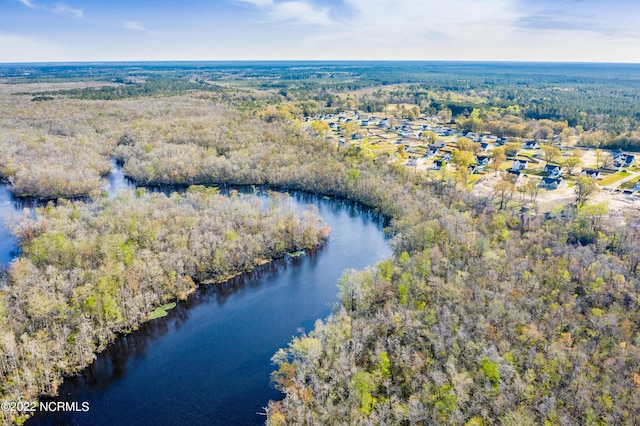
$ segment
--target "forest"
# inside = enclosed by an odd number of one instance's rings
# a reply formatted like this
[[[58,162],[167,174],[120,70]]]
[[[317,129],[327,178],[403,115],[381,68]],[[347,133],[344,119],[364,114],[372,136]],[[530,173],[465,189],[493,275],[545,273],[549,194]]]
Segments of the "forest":
[[[4,97],[0,172],[15,194],[50,197],[89,195],[93,202],[57,202],[14,225],[24,253],[8,270],[0,304],[2,395],[53,393],[62,374],[86,364],[116,333],[133,328],[166,302],[186,295],[198,280],[224,278],[295,249],[319,245],[326,231],[313,211],[298,217],[277,203],[270,211],[240,194],[224,197],[208,186],[223,184],[259,185],[346,198],[378,210],[391,220],[387,230],[394,257],[362,271],[347,271],[338,284],[339,303],[331,317],[317,321],[313,330],[298,336],[274,355],[273,383],[285,397],[267,404],[267,425],[325,424],[599,425],[640,423],[640,304],[640,219],[632,214],[610,221],[605,205],[569,205],[548,218],[514,204],[500,205],[496,197],[475,197],[461,181],[442,175],[427,175],[404,167],[397,154],[380,154],[364,143],[360,149],[342,148],[305,128],[303,116],[358,107],[371,100],[384,105],[413,99],[420,108],[476,130],[517,125],[526,137],[547,126],[598,146],[632,142],[638,128],[637,79],[628,69],[614,69],[610,74],[594,65],[586,71],[538,66],[527,71],[537,79],[510,74],[508,65],[473,72],[459,64],[438,68],[438,76],[408,67],[395,74],[393,65],[369,73],[368,64],[346,70],[335,63],[294,76],[273,65],[236,71],[237,87],[110,100],[87,99],[73,93],[22,90],[24,79],[16,76],[17,94]],[[101,177],[111,156],[121,162],[125,175],[142,186],[183,188],[202,184],[170,197],[141,189],[111,201],[100,194]],[[65,176],[66,165],[76,163],[78,175]],[[32,96],[52,96],[50,101],[32,102]],[[251,78],[260,73],[273,76],[257,82]],[[356,88],[345,89],[357,72]],[[79,179],[91,185],[70,189]],[[309,82],[303,88],[293,77]]]

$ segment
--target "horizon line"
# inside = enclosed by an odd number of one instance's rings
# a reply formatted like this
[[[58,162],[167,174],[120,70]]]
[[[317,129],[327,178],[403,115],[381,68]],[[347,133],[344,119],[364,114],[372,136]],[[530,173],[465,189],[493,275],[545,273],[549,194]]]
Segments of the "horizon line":
[[[17,65],[69,65],[92,64],[139,64],[162,63],[316,63],[320,64],[325,63],[462,63],[493,64],[564,64],[587,65],[640,65],[640,62],[596,61],[574,61],[570,60],[566,61],[556,60],[475,60],[453,59],[185,59],[174,60],[170,59],[162,59],[160,60],[89,60],[67,61],[0,61],[0,66]]]

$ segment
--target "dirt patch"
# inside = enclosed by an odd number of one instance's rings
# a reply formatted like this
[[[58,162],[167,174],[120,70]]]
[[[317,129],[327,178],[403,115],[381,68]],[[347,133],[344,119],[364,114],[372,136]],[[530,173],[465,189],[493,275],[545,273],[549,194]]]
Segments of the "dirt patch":
[[[602,190],[595,195],[590,201],[594,203],[607,203],[609,210],[609,217],[623,219],[629,215],[640,216],[640,195],[634,194],[626,194],[622,192],[614,192]],[[536,200],[537,210],[540,213],[547,213],[557,208],[569,205],[575,203],[576,197],[575,189],[566,182],[564,182],[558,189],[552,190],[540,189]],[[488,173],[484,176],[474,185],[472,190],[474,194],[482,196],[492,196],[496,183],[503,179],[503,174]],[[519,200],[530,207],[533,207],[529,200],[528,194],[521,194],[516,192],[512,199]],[[528,179],[535,179],[530,177],[528,178],[522,178],[517,182],[517,186],[525,185]]]

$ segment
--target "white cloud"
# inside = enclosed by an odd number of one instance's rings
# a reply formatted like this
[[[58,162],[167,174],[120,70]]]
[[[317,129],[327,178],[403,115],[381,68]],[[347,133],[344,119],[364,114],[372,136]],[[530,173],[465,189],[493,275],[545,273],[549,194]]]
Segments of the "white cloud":
[[[272,4],[271,8],[270,15],[273,20],[290,21],[303,24],[314,24],[327,26],[332,24],[328,9],[319,9],[309,3],[302,1],[289,1]]]
[[[137,21],[123,21],[122,23],[124,28],[131,30],[144,31],[147,29],[139,22]]]
[[[297,24],[330,26],[333,22],[329,13],[329,8],[320,8],[307,1],[302,0],[284,1],[277,2],[272,0],[240,0],[241,2],[251,4],[265,11],[267,20],[270,21],[285,21]]]
[[[122,21],[122,25],[124,28],[129,30],[143,32],[149,34],[154,35],[158,34],[156,32],[149,29],[142,23],[138,21]]]
[[[259,7],[268,21],[282,21],[316,25],[296,33],[290,29],[274,31],[285,37],[296,34],[285,47],[273,47],[269,54],[275,57],[285,56],[291,59],[389,59],[458,60],[531,60],[572,61],[625,60],[637,62],[640,58],[640,51],[632,45],[640,42],[638,26],[624,25],[624,30],[614,31],[608,22],[626,22],[630,19],[619,10],[603,12],[604,6],[598,7],[607,18],[603,24],[588,14],[588,7],[568,13],[550,13],[547,4],[538,4],[538,0],[529,5],[524,5],[522,0],[378,0],[345,0],[333,6],[316,6],[311,1],[241,0]],[[543,0],[554,4],[553,0]]]
[[[34,8],[36,7],[31,0],[19,0],[22,4],[30,8]]]
[[[19,0],[23,5],[32,9],[42,9],[54,14],[59,15],[69,16],[75,18],[83,18],[84,14],[82,9],[74,8],[68,6],[63,3],[59,2],[52,7],[40,5],[35,3],[31,0]]]
[[[465,57],[476,59],[481,51],[496,50],[508,40],[513,30],[513,25],[522,15],[513,7],[515,0],[486,0],[482,2],[471,0],[444,1],[440,0],[343,0],[346,6],[340,12],[334,11],[335,21],[330,31],[318,32],[307,39],[309,46],[334,45],[342,47],[337,53],[343,55],[340,59],[349,59],[349,53],[359,58],[414,59],[447,59]]]
[[[62,3],[56,3],[54,7],[48,10],[53,13],[60,15],[70,16],[76,18],[82,18],[84,14],[83,15],[83,10],[75,8],[70,7]]]
[[[239,1],[255,5],[255,6],[262,7],[272,6],[273,4],[273,0],[239,0]]]

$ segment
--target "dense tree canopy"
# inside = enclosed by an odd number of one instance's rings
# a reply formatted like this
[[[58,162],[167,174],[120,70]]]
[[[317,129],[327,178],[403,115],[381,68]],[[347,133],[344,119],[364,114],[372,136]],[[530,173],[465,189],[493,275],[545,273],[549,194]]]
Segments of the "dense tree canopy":
[[[490,131],[496,135],[548,140],[541,151],[548,163],[561,161],[555,143],[579,134],[579,144],[628,149],[637,145],[638,79],[621,73],[606,79],[595,66],[579,72],[560,65],[529,71],[514,65],[495,66],[505,73],[452,67],[408,66],[400,72],[391,65],[368,75],[366,63],[346,70],[329,67],[311,79],[307,70],[238,68],[237,72],[256,92],[214,88],[203,80],[222,76],[218,70],[203,71],[195,85],[142,85],[128,88],[36,93],[53,99],[31,102],[31,95],[4,101],[0,171],[15,193],[48,196],[91,194],[96,201],[90,204],[61,202],[22,219],[15,228],[24,251],[12,265],[0,296],[0,394],[4,399],[54,392],[62,374],[83,367],[117,332],[128,331],[168,301],[187,295],[196,281],[222,279],[292,250],[318,245],[322,236],[317,216],[310,211],[298,217],[277,200],[266,210],[260,203],[236,194],[228,198],[200,186],[171,197],[138,191],[107,202],[97,192],[111,155],[121,161],[126,175],[141,185],[246,184],[301,190],[348,198],[379,210],[388,217],[393,257],[363,271],[347,271],[338,284],[340,302],[334,314],[275,354],[273,381],[285,398],[269,403],[267,424],[356,424],[575,425],[636,424],[640,422],[640,303],[640,221],[632,215],[606,221],[606,206],[588,203],[595,184],[580,177],[575,186],[578,203],[544,217],[512,208],[513,184],[506,179],[489,198],[473,197],[462,183],[443,173],[427,176],[403,167],[398,152],[377,154],[368,140],[348,149],[306,131],[297,120],[304,114],[334,112],[360,106],[375,112],[387,104],[415,104],[404,115],[429,114],[476,131]],[[455,162],[467,166],[477,145],[462,140]],[[506,156],[516,156],[522,145],[515,141],[493,155],[497,170]],[[145,88],[178,97],[136,99]],[[532,179],[522,187],[533,201],[540,188]],[[570,157],[561,163],[570,170],[577,162]],[[213,100],[241,107],[223,106]]]

